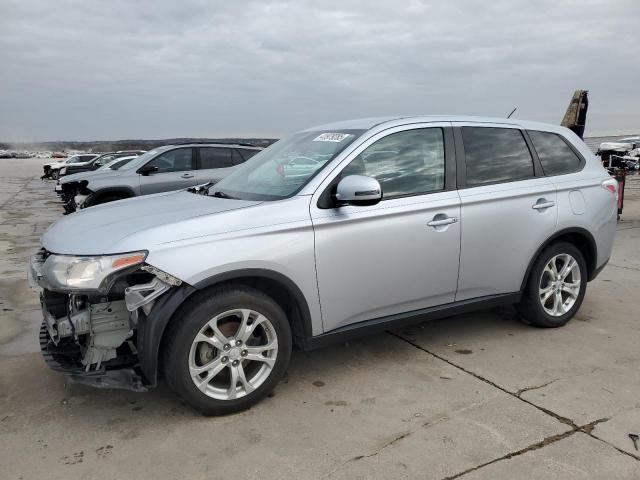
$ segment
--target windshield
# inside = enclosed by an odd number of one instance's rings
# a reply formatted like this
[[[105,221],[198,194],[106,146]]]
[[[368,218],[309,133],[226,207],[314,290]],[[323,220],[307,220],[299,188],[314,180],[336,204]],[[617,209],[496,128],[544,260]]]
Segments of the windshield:
[[[74,156],[66,161],[66,163],[80,163],[85,162],[88,160],[84,160],[82,156]]]
[[[128,162],[137,157],[133,156],[131,157],[126,157],[113,160],[106,164],[97,169],[103,171],[106,170],[117,170]]]
[[[120,170],[130,170],[135,169],[144,164],[155,156],[163,150],[158,149],[154,149],[146,152],[139,156],[131,160],[131,161],[120,167]]]
[[[289,197],[296,193],[319,171],[365,131],[363,130],[343,130],[341,131],[325,131],[301,132],[279,141],[254,156],[235,171],[209,189],[209,195],[247,200],[277,200]]]
[[[114,154],[110,154],[112,155],[105,155],[94,160],[93,164],[97,166],[99,166],[107,164],[118,157],[118,155]]]

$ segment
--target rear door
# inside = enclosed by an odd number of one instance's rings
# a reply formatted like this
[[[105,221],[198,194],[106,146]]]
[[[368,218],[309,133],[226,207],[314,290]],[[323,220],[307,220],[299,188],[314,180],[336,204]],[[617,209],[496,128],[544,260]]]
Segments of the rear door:
[[[215,183],[231,172],[234,165],[234,149],[225,147],[198,147],[199,153],[197,176],[198,184],[213,182]]]
[[[157,167],[157,171],[147,175],[140,175],[140,189],[142,195],[182,189],[192,186],[197,185],[194,155],[194,148],[188,147],[183,147],[170,150],[157,156],[146,164]]]
[[[556,229],[558,215],[556,187],[550,178],[544,177],[527,138],[519,128],[501,125],[455,124],[456,148],[458,163],[458,180],[462,220],[460,270],[456,301],[519,291],[528,265],[537,250]]]

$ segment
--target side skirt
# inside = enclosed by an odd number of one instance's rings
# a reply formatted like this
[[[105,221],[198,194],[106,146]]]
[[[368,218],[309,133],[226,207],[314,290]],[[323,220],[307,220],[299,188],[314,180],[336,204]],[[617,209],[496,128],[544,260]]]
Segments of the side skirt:
[[[496,295],[461,301],[433,307],[378,318],[364,321],[342,327],[317,336],[307,338],[303,346],[303,350],[312,350],[336,343],[342,342],[385,330],[400,328],[415,324],[470,312],[481,309],[517,303],[521,300],[521,292]]]

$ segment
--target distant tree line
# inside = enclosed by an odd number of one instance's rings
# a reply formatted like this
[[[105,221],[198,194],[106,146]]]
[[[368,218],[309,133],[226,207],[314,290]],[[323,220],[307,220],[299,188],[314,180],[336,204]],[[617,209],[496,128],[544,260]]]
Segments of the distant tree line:
[[[106,141],[64,141],[42,142],[7,143],[0,142],[0,149],[26,150],[37,151],[53,151],[76,150],[91,152],[103,152],[123,150],[149,150],[159,146],[171,144],[181,144],[199,142],[222,143],[240,143],[257,146],[266,147],[273,143],[278,139],[262,138],[170,138],[172,139],[152,140],[128,140]]]

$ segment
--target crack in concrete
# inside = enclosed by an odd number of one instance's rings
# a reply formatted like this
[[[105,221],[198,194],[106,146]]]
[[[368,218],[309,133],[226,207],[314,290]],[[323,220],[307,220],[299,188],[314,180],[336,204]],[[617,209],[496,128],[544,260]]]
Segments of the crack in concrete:
[[[503,456],[477,466],[468,469],[462,472],[444,478],[443,480],[453,480],[472,472],[503,460],[507,460],[544,447],[569,437],[578,432],[589,434],[588,432],[592,431],[596,424],[607,421],[609,418],[602,418],[581,427],[573,428],[569,431],[547,437],[540,441],[519,450],[507,454]]]
[[[383,450],[392,445],[407,437],[414,432],[408,431],[403,433],[386,443],[384,445],[374,452],[366,455],[362,455],[356,456],[348,460],[346,463],[363,459],[364,458],[369,458],[378,455]]]
[[[520,395],[526,392],[543,388],[559,380],[560,379],[554,379],[539,385],[526,387],[520,389],[515,392],[515,396],[520,397]]]
[[[359,455],[351,458],[347,460],[339,465],[333,470],[324,476],[323,478],[328,478],[344,467],[346,465],[352,462],[358,461],[363,459],[373,457],[379,454],[385,449],[400,441],[405,438],[409,436],[414,432],[410,431],[407,431],[398,435],[391,440],[382,445],[382,446],[372,453],[364,455]]]
[[[541,388],[559,379],[556,379],[537,387],[521,389],[516,392],[512,392],[490,380],[422,347],[413,341],[391,331],[385,332],[407,343],[431,356],[448,364],[460,370],[529,405],[554,418],[560,422],[572,428],[566,432],[548,437],[541,441],[517,451],[498,458],[477,466],[455,475],[444,478],[443,480],[451,480],[496,462],[514,457],[530,451],[539,449],[551,443],[554,443],[572,435],[577,432],[583,433],[613,448],[619,452],[640,461],[640,458],[602,439],[597,437],[592,434],[595,425],[608,421],[610,418],[602,418],[581,426],[576,425],[571,419],[562,416],[552,411],[538,405],[520,396],[523,391],[529,391],[537,388]],[[594,370],[598,370],[597,366]]]
[[[412,341],[396,333],[388,331],[387,333],[403,341],[404,341],[430,355],[484,382],[505,393],[518,399],[555,418],[559,421],[574,428],[578,428],[571,420],[537,405],[528,400],[518,396],[513,392],[480,375],[452,362],[445,358],[426,349]]]

